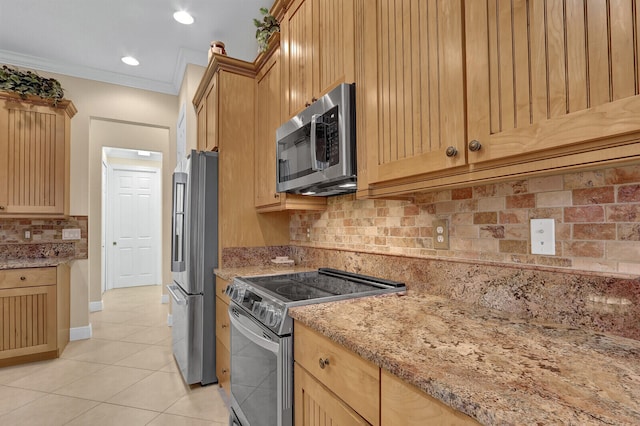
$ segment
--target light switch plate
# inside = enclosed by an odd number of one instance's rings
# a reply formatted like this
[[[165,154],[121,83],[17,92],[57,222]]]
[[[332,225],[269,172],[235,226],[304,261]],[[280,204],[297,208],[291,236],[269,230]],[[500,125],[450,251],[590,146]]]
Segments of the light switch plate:
[[[530,223],[531,241],[531,254],[555,255],[555,219],[531,219]]]
[[[432,221],[433,235],[433,245],[435,249],[449,249],[449,237],[448,220],[444,219],[438,219]]]
[[[79,240],[81,237],[81,233],[80,229],[74,228],[70,229],[63,229],[62,232],[62,239],[65,240]]]

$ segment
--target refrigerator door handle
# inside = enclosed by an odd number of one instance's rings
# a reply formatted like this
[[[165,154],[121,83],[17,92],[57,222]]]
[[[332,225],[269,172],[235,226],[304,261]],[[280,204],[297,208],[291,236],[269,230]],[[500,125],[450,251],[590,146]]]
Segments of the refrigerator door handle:
[[[174,300],[177,305],[187,305],[188,301],[186,297],[182,297],[181,293],[180,295],[176,294],[176,290],[179,294],[180,293],[182,292],[178,289],[176,285],[168,285],[167,288],[169,292],[172,296]]]

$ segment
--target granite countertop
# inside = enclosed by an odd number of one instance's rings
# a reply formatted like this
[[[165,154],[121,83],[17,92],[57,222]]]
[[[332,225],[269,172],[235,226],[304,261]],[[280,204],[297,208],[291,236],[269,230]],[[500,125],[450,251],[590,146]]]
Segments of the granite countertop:
[[[640,341],[551,324],[536,324],[514,318],[500,312],[423,293],[408,291],[405,296],[393,295],[378,296],[292,308],[289,313],[292,317],[421,389],[430,395],[488,425],[533,424],[640,424]]]
[[[7,260],[0,260],[0,270],[13,269],[25,268],[48,267],[54,267],[60,265],[58,264],[67,263],[73,259],[61,258],[39,258],[37,259],[29,259]]]
[[[313,268],[291,265],[285,265],[272,264],[268,265],[249,266],[233,268],[218,268],[214,269],[214,274],[227,281],[231,280],[235,277],[242,276],[247,276],[270,275],[295,273],[316,270]]]

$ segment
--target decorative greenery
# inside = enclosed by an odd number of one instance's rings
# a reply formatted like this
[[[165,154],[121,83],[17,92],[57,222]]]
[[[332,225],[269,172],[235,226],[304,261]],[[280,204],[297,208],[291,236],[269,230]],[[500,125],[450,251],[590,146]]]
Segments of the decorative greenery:
[[[269,14],[269,10],[263,7],[260,11],[263,16],[263,21],[254,18],[254,24],[257,28],[256,33],[256,39],[258,43],[260,53],[261,52],[265,52],[267,50],[268,44],[269,39],[272,34],[280,31],[280,27],[278,22],[275,17]]]
[[[55,79],[42,77],[31,71],[21,71],[4,65],[0,71],[0,91],[13,92],[19,94],[23,99],[30,95],[34,95],[51,101],[54,106],[64,98],[64,92],[60,82]]]

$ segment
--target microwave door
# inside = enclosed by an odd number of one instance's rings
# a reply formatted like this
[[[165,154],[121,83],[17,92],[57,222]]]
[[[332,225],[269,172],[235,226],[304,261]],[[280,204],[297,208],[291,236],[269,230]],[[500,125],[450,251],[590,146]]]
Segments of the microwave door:
[[[277,191],[282,192],[287,190],[294,186],[298,186],[297,182],[303,181],[306,177],[314,173],[311,160],[311,143],[309,135],[311,124],[307,124],[306,126],[299,128],[278,141],[277,149],[278,163]]]

